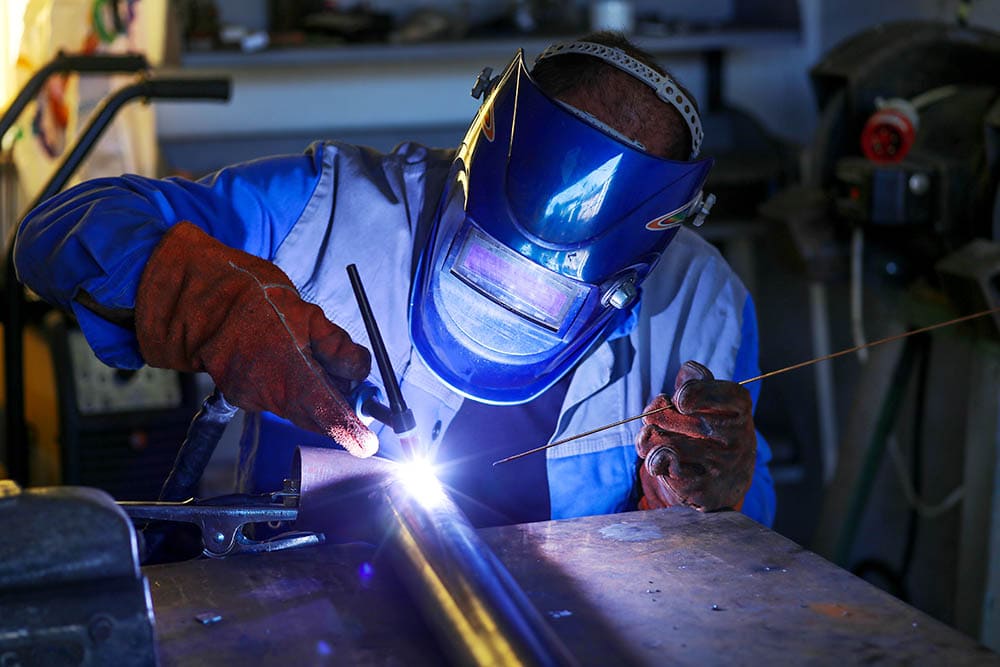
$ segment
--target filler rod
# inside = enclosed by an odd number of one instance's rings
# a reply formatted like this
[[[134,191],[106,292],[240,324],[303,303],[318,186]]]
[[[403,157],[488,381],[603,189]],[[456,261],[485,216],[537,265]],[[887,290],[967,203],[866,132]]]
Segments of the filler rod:
[[[795,370],[881,344],[903,339],[911,336],[1000,312],[1000,306],[949,320],[851,347],[750,378],[737,382],[744,385]],[[557,446],[655,414],[674,407],[670,401],[665,406],[611,423],[538,447],[495,461],[494,466]]]

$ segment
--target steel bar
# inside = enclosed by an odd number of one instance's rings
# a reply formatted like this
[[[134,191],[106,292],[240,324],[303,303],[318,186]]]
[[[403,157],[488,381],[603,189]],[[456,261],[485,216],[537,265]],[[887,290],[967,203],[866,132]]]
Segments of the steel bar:
[[[486,665],[571,665],[577,663],[506,569],[432,476],[420,476],[413,465],[393,463],[382,459],[359,460],[342,451],[300,447],[291,475],[300,475],[300,515],[295,528],[307,530],[323,530],[328,536],[344,530],[343,517],[356,523],[360,514],[368,514],[367,527],[376,526],[383,532],[366,536],[377,544],[384,541],[393,566],[445,650],[457,664]]]

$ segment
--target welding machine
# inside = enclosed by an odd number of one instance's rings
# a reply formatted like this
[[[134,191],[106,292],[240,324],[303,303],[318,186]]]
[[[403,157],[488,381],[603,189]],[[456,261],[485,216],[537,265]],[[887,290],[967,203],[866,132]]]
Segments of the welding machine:
[[[78,326],[64,312],[39,308],[38,318],[32,315],[24,331],[24,348],[27,443],[31,486],[80,485],[102,489],[118,499],[149,500],[157,498],[204,391],[196,376],[170,370],[146,367],[133,371],[112,368],[102,363],[91,350]]]
[[[1000,79],[1000,34],[987,30],[945,23],[908,21],[877,26],[834,47],[809,73],[822,111],[815,158],[817,184],[831,195],[835,217],[843,229],[864,228],[867,254],[886,273],[906,281],[929,273],[933,262],[975,238],[1000,238],[1000,216],[996,216],[998,176],[1000,172]]]
[[[52,311],[45,317],[42,328],[53,357],[59,443],[59,483],[94,487],[104,490],[119,500],[149,500],[157,498],[161,487],[169,472],[201,398],[194,375],[145,366],[133,371],[112,368],[100,361],[87,343],[81,330],[62,312]]]

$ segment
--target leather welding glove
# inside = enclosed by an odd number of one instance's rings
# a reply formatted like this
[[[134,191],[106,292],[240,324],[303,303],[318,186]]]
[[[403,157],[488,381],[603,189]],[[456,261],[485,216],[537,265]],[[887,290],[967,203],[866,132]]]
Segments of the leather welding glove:
[[[645,461],[638,472],[644,495],[640,508],[655,508],[685,505],[704,511],[740,508],[752,480],[756,455],[756,437],[752,416],[752,404],[749,392],[739,384],[729,381],[716,380],[707,368],[694,361],[687,361],[676,376],[672,405],[663,411],[643,418],[643,427],[636,440],[637,455]],[[666,395],[658,395],[643,412],[648,412],[672,403]]]
[[[353,343],[348,334],[325,318],[320,307],[303,301],[285,273],[273,263],[224,245],[189,222],[179,222],[169,230],[152,253],[139,283],[135,309],[135,326],[141,354],[148,365],[190,372],[203,371],[210,375],[229,402],[249,411],[270,411],[305,429],[329,436],[355,456],[369,456],[378,449],[377,437],[362,424],[340,394],[351,382],[366,379],[370,369],[370,353],[363,347]]]

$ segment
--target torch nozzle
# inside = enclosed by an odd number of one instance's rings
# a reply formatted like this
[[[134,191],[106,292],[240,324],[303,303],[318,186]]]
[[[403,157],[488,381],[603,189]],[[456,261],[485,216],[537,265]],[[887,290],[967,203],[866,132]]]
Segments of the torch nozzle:
[[[420,439],[415,429],[399,435],[399,440],[404,456],[407,460],[412,461],[423,455],[423,449],[420,443]]]

